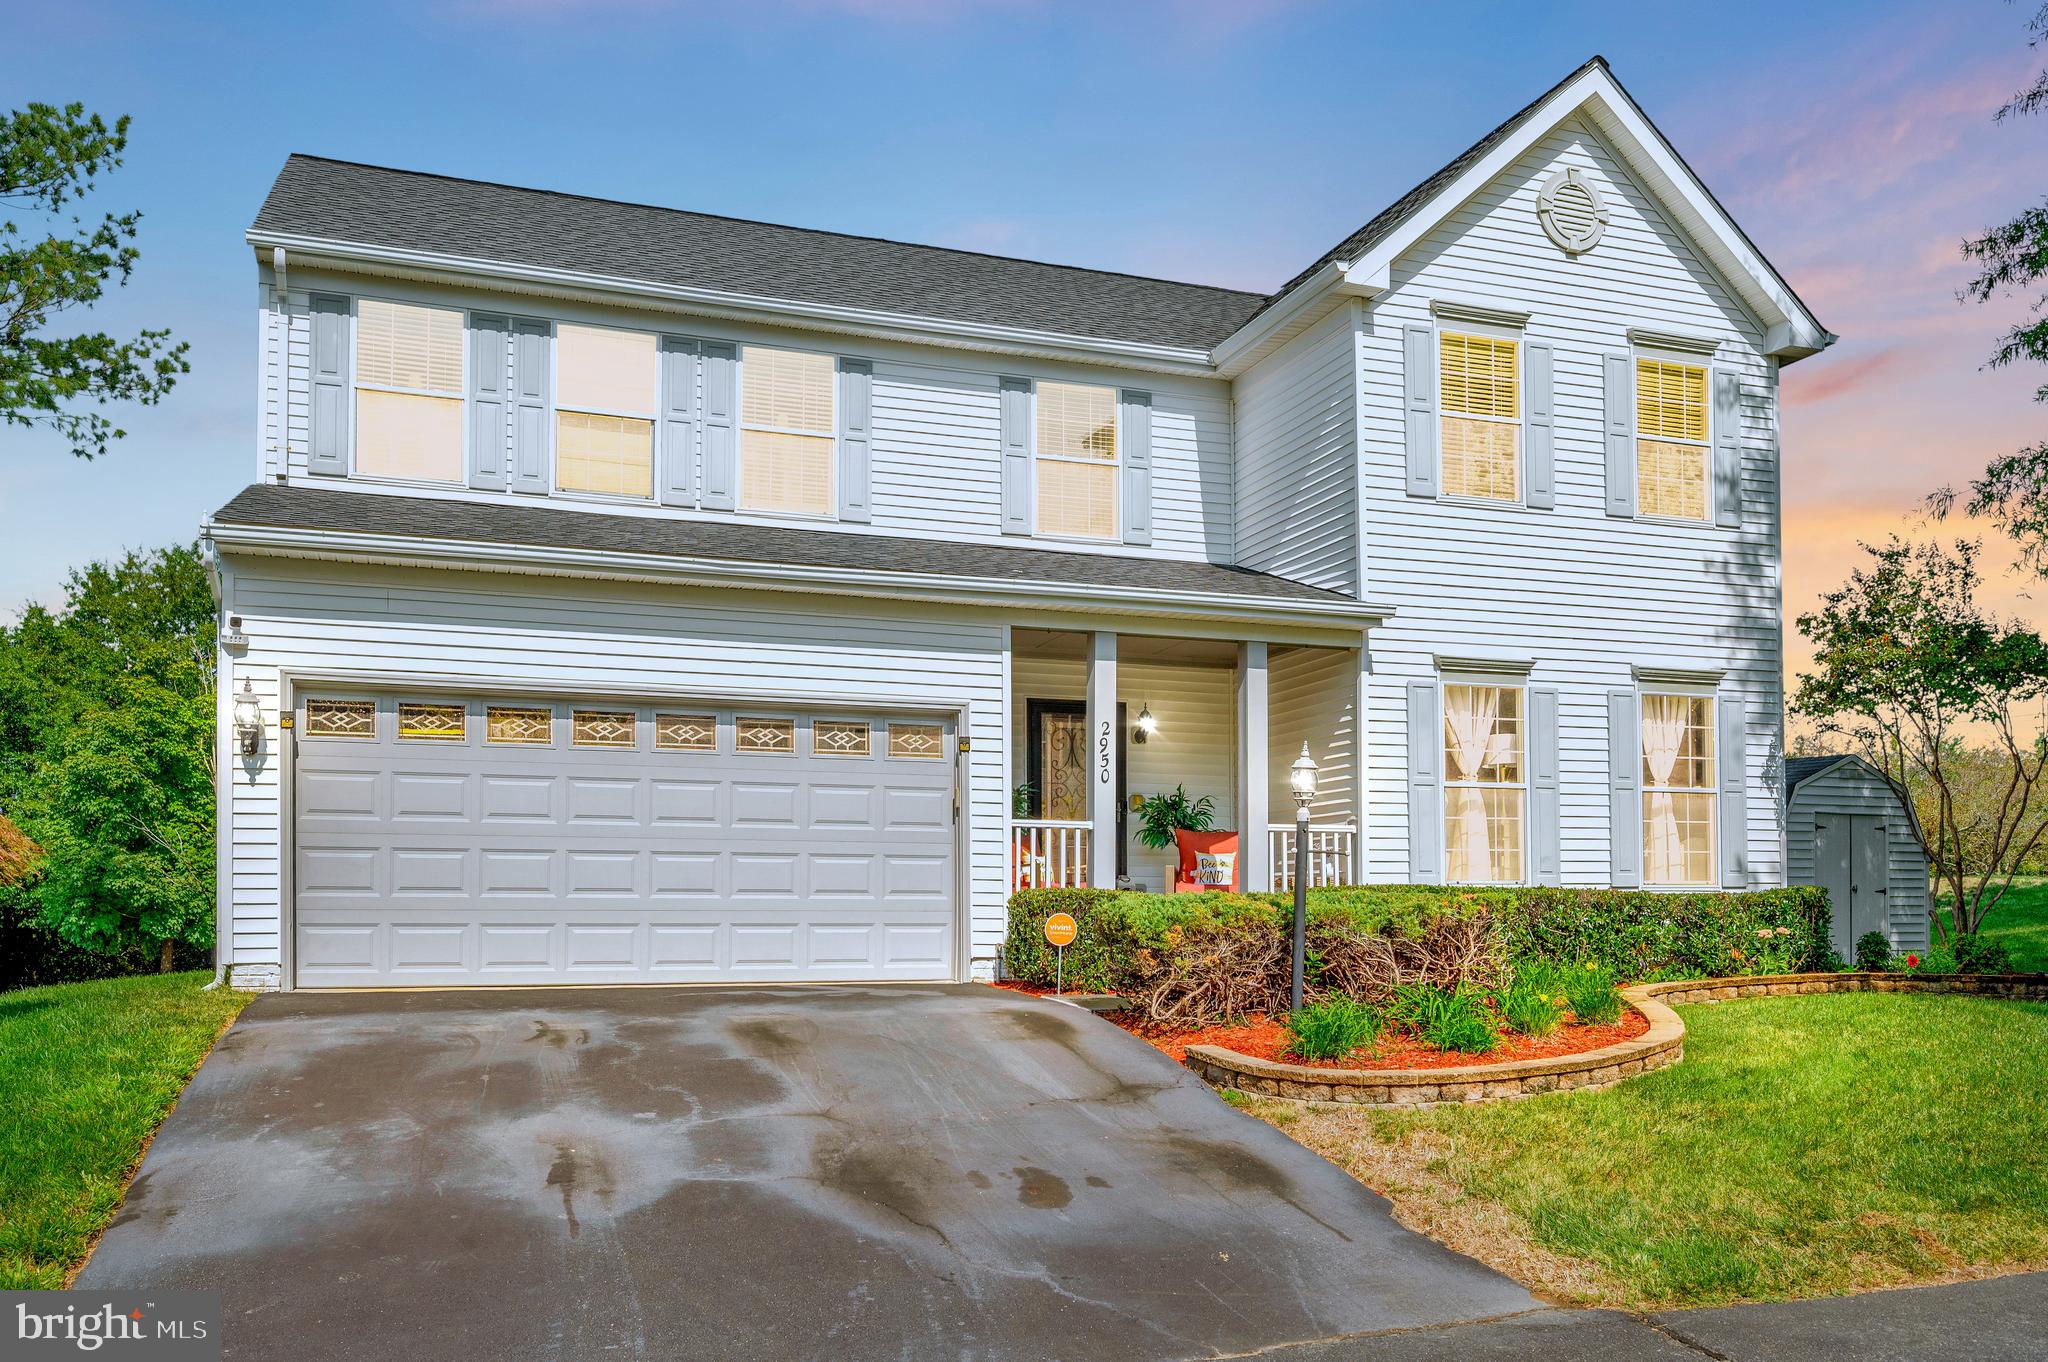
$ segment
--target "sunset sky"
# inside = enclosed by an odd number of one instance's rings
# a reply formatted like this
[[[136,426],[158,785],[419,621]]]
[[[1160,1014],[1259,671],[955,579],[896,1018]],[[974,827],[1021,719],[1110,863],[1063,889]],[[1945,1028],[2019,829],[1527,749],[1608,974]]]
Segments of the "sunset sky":
[[[1704,25],[1696,7],[1339,5],[1255,0],[1121,6],[919,0],[767,0],[712,6],[645,0],[418,0],[307,12],[300,7],[0,2],[0,26],[15,53],[0,81],[6,104],[74,101],[136,118],[128,166],[107,179],[96,205],[146,212],[136,281],[93,315],[109,328],[168,325],[193,342],[194,373],[162,407],[119,416],[132,434],[102,461],[78,462],[47,437],[0,428],[0,619],[34,598],[54,603],[66,570],[93,558],[183,538],[253,474],[254,268],[241,236],[285,154],[294,151],[1246,288],[1270,289],[1596,51],[1842,342],[1785,373],[1783,426],[1788,623],[1853,562],[1855,540],[1889,533],[1939,484],[1966,479],[1993,455],[2042,438],[2048,414],[2030,395],[2048,374],[1980,368],[2025,303],[1961,304],[1960,240],[2048,193],[2048,119],[1995,126],[1991,114],[2041,61],[2025,44],[2029,4],[1718,4]],[[2001,580],[1997,598],[2012,611],[2035,612],[2023,583]]]

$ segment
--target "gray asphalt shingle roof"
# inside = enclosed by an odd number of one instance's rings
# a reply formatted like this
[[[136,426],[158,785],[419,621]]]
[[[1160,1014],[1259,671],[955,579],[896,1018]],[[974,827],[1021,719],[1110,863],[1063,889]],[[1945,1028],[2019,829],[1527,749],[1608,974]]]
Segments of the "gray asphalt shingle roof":
[[[940,574],[995,581],[1185,593],[1354,607],[1359,603],[1339,594],[1237,566],[1123,555],[902,537],[838,530],[805,530],[748,523],[614,514],[511,503],[399,496],[317,487],[251,484],[212,517],[218,524],[415,537],[468,542],[645,554],[655,557],[906,574]]]

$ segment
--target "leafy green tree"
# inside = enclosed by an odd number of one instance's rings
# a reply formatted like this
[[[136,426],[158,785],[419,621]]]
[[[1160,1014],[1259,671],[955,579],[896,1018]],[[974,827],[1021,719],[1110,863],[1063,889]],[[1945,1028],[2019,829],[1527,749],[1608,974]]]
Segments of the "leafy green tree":
[[[126,433],[98,412],[73,410],[72,402],[130,400],[146,405],[158,402],[189,369],[186,343],[172,343],[169,330],[143,330],[125,342],[103,332],[48,335],[63,312],[98,302],[111,282],[126,284],[136,264],[139,212],[107,213],[92,224],[68,208],[94,189],[97,177],[122,165],[129,120],[121,116],[111,127],[76,103],[62,107],[32,103],[0,120],[0,210],[33,214],[41,223],[27,231],[14,220],[0,221],[0,424],[49,427],[70,443],[74,455],[90,459]]]
[[[1935,876],[1937,903],[1954,933],[1974,933],[2042,843],[2041,782],[2048,769],[2048,742],[2027,716],[2048,691],[2048,643],[2017,623],[1996,619],[1979,605],[1978,543],[1912,544],[1895,537],[1884,546],[1863,545],[1869,560],[1796,625],[1815,648],[1814,668],[1800,680],[1791,708],[1824,736],[1845,741],[1917,797]],[[1972,731],[1990,734],[1988,746],[1964,747],[1963,738]]]

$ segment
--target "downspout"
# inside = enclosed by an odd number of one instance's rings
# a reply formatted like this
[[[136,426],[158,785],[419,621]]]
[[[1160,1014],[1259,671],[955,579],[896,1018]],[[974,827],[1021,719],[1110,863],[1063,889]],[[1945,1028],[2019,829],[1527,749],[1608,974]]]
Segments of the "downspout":
[[[213,979],[201,991],[215,990],[225,984],[229,967],[228,932],[232,890],[229,828],[231,820],[227,795],[232,793],[231,782],[223,779],[232,755],[222,736],[227,732],[226,709],[232,691],[231,658],[219,640],[227,618],[228,588],[218,551],[210,535],[202,532],[201,557],[216,604],[216,653],[217,657],[214,786],[216,805],[216,923]]]

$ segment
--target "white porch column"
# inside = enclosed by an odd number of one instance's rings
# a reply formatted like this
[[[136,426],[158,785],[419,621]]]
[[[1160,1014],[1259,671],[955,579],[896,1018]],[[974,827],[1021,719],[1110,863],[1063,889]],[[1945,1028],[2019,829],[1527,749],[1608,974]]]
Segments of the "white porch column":
[[[1089,856],[1091,886],[1103,888],[1115,888],[1118,862],[1117,828],[1119,736],[1117,732],[1117,635],[1112,632],[1094,632],[1090,636],[1086,689],[1087,726],[1091,751],[1089,810],[1091,829]]]
[[[1264,641],[1242,641],[1239,646],[1236,693],[1237,767],[1237,805],[1240,825],[1239,860],[1242,886],[1250,893],[1270,890],[1273,882],[1268,827],[1269,780],[1268,647]]]

